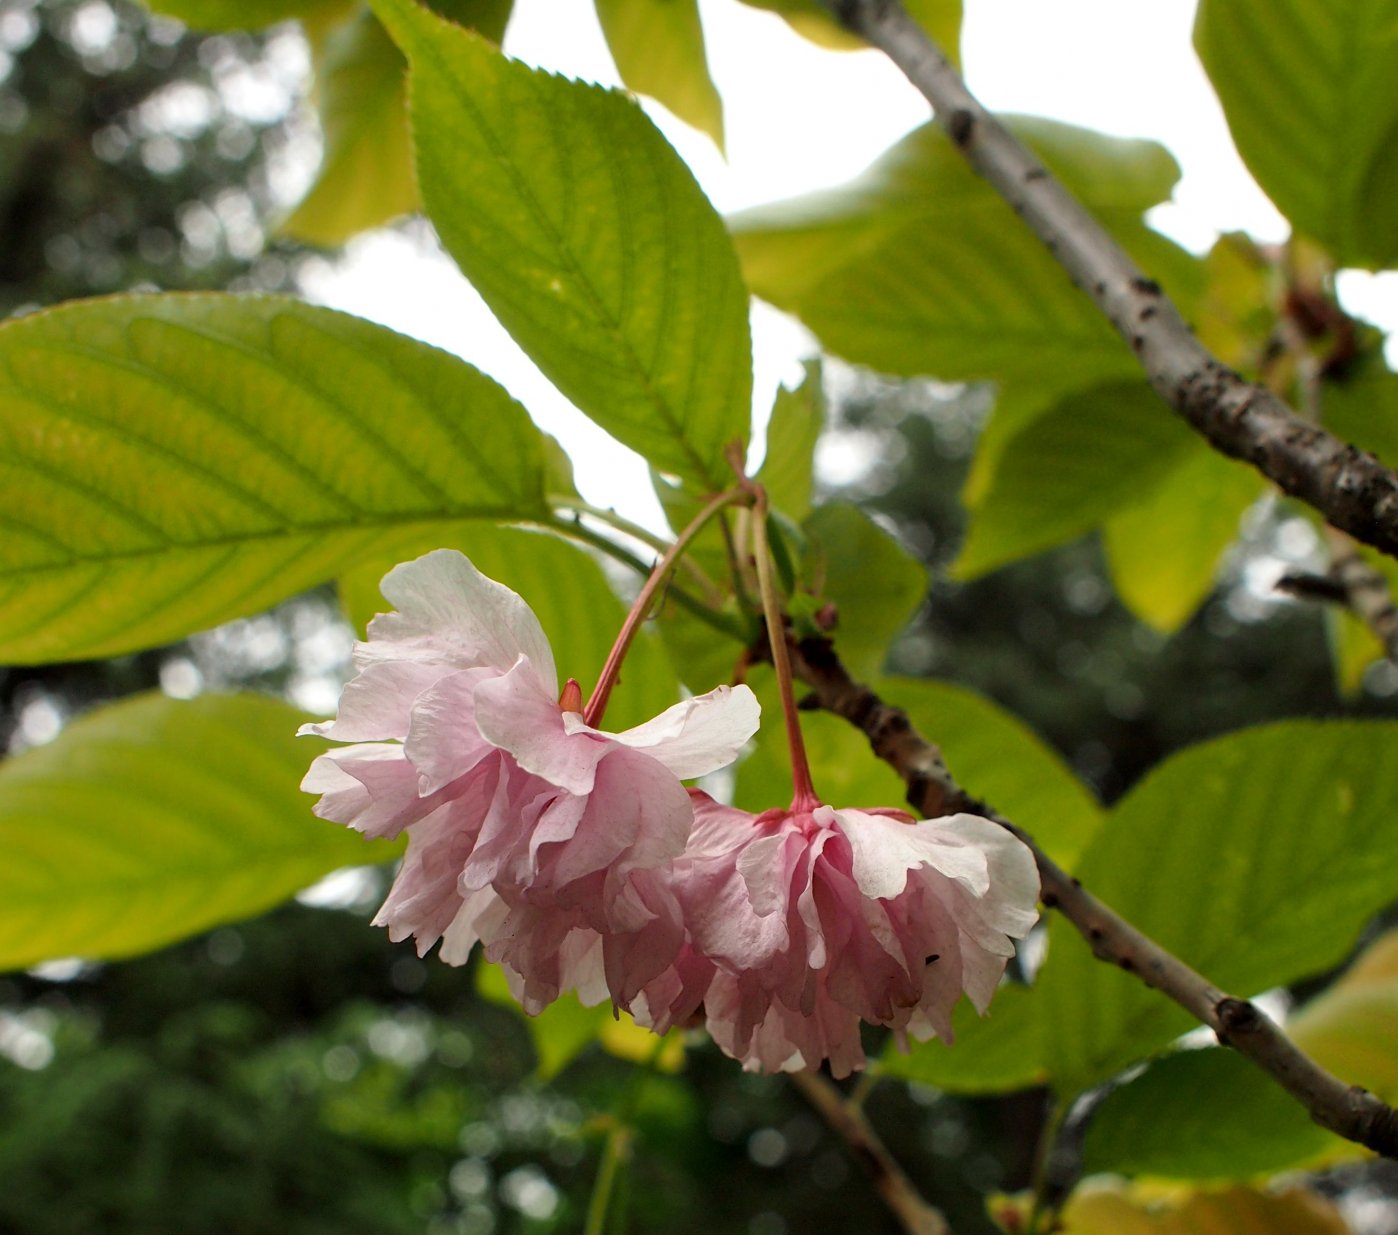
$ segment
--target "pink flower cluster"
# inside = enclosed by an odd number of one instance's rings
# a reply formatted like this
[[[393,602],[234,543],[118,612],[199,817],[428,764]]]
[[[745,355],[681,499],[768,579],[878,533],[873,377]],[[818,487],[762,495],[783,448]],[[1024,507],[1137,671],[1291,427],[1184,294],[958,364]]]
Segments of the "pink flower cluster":
[[[731,763],[758,726],[759,706],[748,687],[719,687],[624,733],[606,733],[585,723],[573,690],[560,702],[552,652],[533,612],[517,594],[481,575],[463,555],[442,549],[390,571],[382,590],[396,610],[372,621],[334,721],[302,729],[347,743],[315,759],[301,787],[321,796],[315,813],[376,837],[409,836],[403,864],[376,921],[397,941],[413,936],[422,955],[440,940],[443,960],[461,965],[478,942],[488,959],[503,966],[525,1009],[535,1014],[567,989],[589,1004],[609,999],[660,1033],[701,1013],[716,1043],[751,1069],[789,1070],[829,1063],[838,1076],[863,1065],[859,1022],[889,1026],[902,1038],[951,1037],[950,1010],[964,990],[983,1012],[1014,946],[1036,921],[1037,875],[1029,851],[1000,827],[970,815],[917,824],[901,812],[818,809],[748,815],[680,784]]]

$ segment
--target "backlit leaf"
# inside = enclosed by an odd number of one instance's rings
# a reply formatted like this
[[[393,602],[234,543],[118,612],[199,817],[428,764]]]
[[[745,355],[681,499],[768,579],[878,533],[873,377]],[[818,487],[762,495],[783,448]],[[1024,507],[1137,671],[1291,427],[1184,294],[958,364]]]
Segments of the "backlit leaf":
[[[1296,720],[1250,729],[1193,747],[1166,760],[1123,798],[1087,849],[1076,872],[1100,899],[1223,989],[1244,997],[1319,972],[1341,960],[1367,918],[1398,898],[1398,883],[1391,857],[1398,840],[1398,816],[1391,808],[1398,790],[1398,760],[1392,759],[1398,724],[1383,722],[1320,722]],[[1049,955],[1036,981],[1051,1029],[1050,1058],[1055,1084],[1070,1093],[1106,1078],[1128,1063],[1154,1053],[1192,1023],[1182,1010],[1136,978],[1097,960],[1069,923],[1057,918],[1050,925]]]
[[[1223,555],[1236,538],[1243,513],[1266,491],[1267,483],[1255,471],[1210,449],[1198,438],[1157,485],[1110,516],[1105,523],[1103,540],[1112,579],[1119,596],[1135,615],[1162,633],[1174,633],[1189,619],[1212,590]]]
[[[81,302],[0,325],[0,475],[8,498],[0,547],[0,658],[12,664],[108,655],[171,640],[267,606],[345,571],[385,537],[467,518],[545,518],[543,437],[501,387],[454,357],[358,319],[283,298],[199,295],[127,297]]]
[[[1267,194],[1298,229],[1325,244],[1342,265],[1389,265],[1398,259],[1398,212],[1393,209],[1398,128],[1398,0],[1278,0],[1261,7],[1250,0],[1200,0],[1193,41],[1218,95],[1240,155]]]
[[[953,568],[957,576],[969,579],[1087,532],[1161,483],[1196,443],[1193,433],[1143,381],[1100,386],[1067,396],[1052,409],[1033,418],[1001,448],[994,470],[974,508],[967,537]]]
[[[724,146],[723,105],[709,73],[697,0],[595,0],[598,17],[622,81],[633,91],[653,97],[682,120],[710,136],[721,151]]]
[[[749,435],[751,375],[747,296],[721,223],[686,167],[635,103],[617,92],[547,74],[506,58],[491,44],[408,0],[376,0],[374,6],[412,63],[410,94],[419,184],[427,209],[447,248],[508,330],[563,393],[592,418],[663,472],[673,472],[701,490],[719,490],[732,481],[724,449]]]
[[[909,134],[848,185],[742,212],[729,220],[749,285],[756,294],[803,320],[828,348],[849,360],[897,375],[1059,382],[1069,375],[1077,386],[1136,372],[1135,357],[996,193],[972,171],[939,128],[929,123]],[[1188,306],[1202,285],[1202,265],[1140,222],[1144,211],[1167,198],[1179,172],[1172,158],[1157,144],[1112,138],[1040,119],[1018,118],[1010,123],[1147,269]]]
[[[145,694],[100,708],[72,723],[53,743],[10,758],[0,768],[0,836],[7,858],[0,866],[0,969],[14,969],[65,956],[106,959],[137,955],[218,925],[262,913],[339,867],[390,861],[401,847],[363,837],[311,815],[312,798],[298,790],[299,781],[324,742],[294,737],[297,726],[309,718],[280,702],[256,695],[206,696],[187,702]]]

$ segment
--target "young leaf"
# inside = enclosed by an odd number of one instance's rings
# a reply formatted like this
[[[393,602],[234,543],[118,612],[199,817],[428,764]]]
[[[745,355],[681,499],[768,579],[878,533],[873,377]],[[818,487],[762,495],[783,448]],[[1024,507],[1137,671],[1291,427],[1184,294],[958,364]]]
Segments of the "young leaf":
[[[749,431],[751,383],[747,298],[724,228],[689,171],[634,102],[612,91],[550,75],[509,60],[490,44],[408,0],[375,0],[375,8],[411,61],[411,111],[421,193],[447,248],[505,326],[561,391],[604,428],[645,456],[656,468],[682,477],[701,490],[720,490],[733,480],[723,451]]]
[[[1159,484],[1107,518],[1103,538],[1112,580],[1121,599],[1136,616],[1164,634],[1174,633],[1188,620],[1211,591],[1223,555],[1236,538],[1243,513],[1264,493],[1268,483],[1253,470],[1214,451],[1197,438]]]
[[[1398,817],[1391,808],[1398,790],[1398,761],[1391,759],[1398,723],[1290,721],[1243,731],[1192,748],[1165,761],[1122,800],[1086,851],[1077,872],[1094,893],[1152,938],[1226,990],[1245,997],[1323,970],[1342,958],[1365,920],[1395,899],[1392,853],[1398,841]],[[1138,980],[1096,960],[1073,929],[1057,919],[1050,926],[1049,955],[1035,985],[1046,1002],[1054,1084],[1073,1093],[1158,1050],[1191,1023],[1179,1009]]]
[[[1087,532],[1153,489],[1195,445],[1195,437],[1143,381],[1103,385],[1067,396],[1050,411],[1034,418],[1000,450],[996,466],[973,512],[969,531],[953,569],[957,576],[969,579]]]
[[[342,827],[315,818],[297,785],[320,745],[293,735],[305,716],[281,702],[255,695],[206,696],[184,703],[152,693],[103,707],[73,722],[53,743],[11,758],[0,768],[0,836],[7,858],[0,866],[0,894],[6,909],[0,924],[0,969],[21,968],[58,957],[119,958],[146,952],[216,925],[255,915],[281,902],[334,869],[391,860],[400,846],[365,839]]]
[[[317,64],[320,120],[324,134],[324,156],[314,187],[283,225],[284,232],[307,243],[328,247],[340,245],[357,233],[418,209],[407,121],[405,84],[406,62],[380,23],[367,11],[328,34]]]
[[[844,503],[831,503],[815,509],[801,525],[809,540],[801,575],[821,598],[836,603],[839,623],[834,636],[843,661],[853,675],[866,677],[880,670],[894,637],[904,628],[927,593],[927,570],[892,537],[855,506]]]
[[[749,285],[756,294],[800,318],[834,353],[891,374],[1059,382],[1068,374],[1080,386],[1136,371],[1134,356],[996,193],[972,171],[942,131],[932,123],[910,133],[860,176],[846,186],[743,212],[729,221]],[[1167,151],[1151,142],[1126,141],[1042,120],[1019,118],[1012,126],[1152,274],[1188,305],[1203,282],[1200,262],[1142,225],[1143,212],[1168,197],[1179,171]]]
[[[597,14],[618,72],[629,90],[655,98],[682,120],[710,136],[722,152],[724,147],[723,104],[709,73],[697,0],[595,0]]]
[[[0,657],[11,664],[106,655],[163,642],[267,606],[343,572],[387,535],[472,517],[545,518],[543,436],[499,386],[456,358],[357,319],[279,297],[128,296],[78,303],[0,325],[0,470],[8,498],[0,544]]]
[[[1398,139],[1398,0],[1276,0],[1262,7],[1249,0],[1201,0],[1195,23],[1195,46],[1219,97],[1239,154],[1266,193],[1299,229],[1325,244],[1341,265],[1387,266],[1398,260],[1398,213],[1392,207],[1396,187],[1394,149]]]
[[[767,431],[766,455],[756,478],[766,489],[772,505],[793,519],[802,519],[809,513],[816,443],[824,426],[826,410],[819,361],[807,362],[805,379],[795,390],[778,389]]]

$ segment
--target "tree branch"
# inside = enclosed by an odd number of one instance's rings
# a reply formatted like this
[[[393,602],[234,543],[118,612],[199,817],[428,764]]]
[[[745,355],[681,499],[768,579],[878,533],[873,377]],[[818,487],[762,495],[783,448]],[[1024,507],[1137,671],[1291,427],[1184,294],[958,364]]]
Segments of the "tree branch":
[[[1280,399],[1262,387],[1249,383],[1214,357],[1195,338],[1174,305],[1030,151],[1017,141],[972,95],[945,56],[895,0],[828,0],[842,23],[887,54],[931,104],[939,122],[976,171],[996,189],[1053,254],[1079,288],[1088,293],[1137,355],[1153,388],[1221,453],[1249,462],[1290,495],[1311,505],[1336,527],[1398,558],[1398,476],[1371,455],[1302,420]]]
[[[1000,823],[1032,849],[1040,873],[1042,904],[1063,914],[1085,938],[1097,958],[1117,966],[1166,995],[1215,1032],[1221,1043],[1232,1046],[1269,1074],[1307,1109],[1315,1123],[1387,1157],[1398,1158],[1398,1112],[1364,1089],[1348,1086],[1305,1056],[1256,1005],[1223,992],[1107,907],[1047,856],[1023,830],[965,792],[952,777],[937,747],[916,732],[905,712],[884,702],[868,687],[851,679],[827,640],[802,640],[793,669],[815,692],[804,704],[836,713],[865,733],[875,754],[893,767],[908,785],[908,801],[927,818],[958,812],[979,814]]]
[[[888,1151],[858,1104],[850,1101],[830,1082],[816,1072],[804,1071],[791,1074],[790,1079],[833,1131],[842,1138],[867,1172],[883,1200],[909,1235],[953,1235],[942,1213],[926,1201]]]

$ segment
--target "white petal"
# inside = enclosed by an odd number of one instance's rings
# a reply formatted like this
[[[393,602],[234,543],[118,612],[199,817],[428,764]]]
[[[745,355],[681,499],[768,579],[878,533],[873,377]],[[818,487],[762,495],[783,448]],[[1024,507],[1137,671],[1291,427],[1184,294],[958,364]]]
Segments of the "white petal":
[[[439,665],[416,662],[385,661],[368,665],[344,687],[334,721],[301,726],[297,734],[314,734],[343,742],[365,742],[405,738],[408,732],[412,706],[417,697],[448,671]]]
[[[760,705],[749,687],[741,685],[736,687],[722,686],[706,694],[677,703],[649,721],[622,733],[606,735],[618,743],[642,750],[666,766],[678,778],[685,779],[704,775],[732,763],[759,725]],[[565,714],[564,724],[570,734],[586,728],[577,714]]]
[[[393,568],[382,580],[381,590],[398,612],[377,616],[369,626],[369,642],[356,646],[356,663],[385,659],[432,660],[458,668],[491,667],[506,673],[520,655],[527,655],[542,677],[550,683],[550,693],[556,693],[556,673],[550,647],[532,610],[515,592],[481,574],[463,554],[443,548]]]
[[[980,895],[989,887],[987,860],[974,833],[950,826],[943,820],[904,824],[890,818],[851,809],[836,811],[843,834],[848,838],[853,853],[853,874],[861,890],[872,898],[893,898],[903,893],[909,871],[926,863],[948,877],[957,879]],[[1007,836],[999,826],[980,820],[985,825]],[[959,821],[973,817],[955,816]]]

